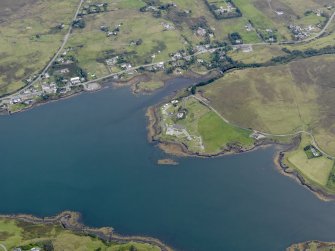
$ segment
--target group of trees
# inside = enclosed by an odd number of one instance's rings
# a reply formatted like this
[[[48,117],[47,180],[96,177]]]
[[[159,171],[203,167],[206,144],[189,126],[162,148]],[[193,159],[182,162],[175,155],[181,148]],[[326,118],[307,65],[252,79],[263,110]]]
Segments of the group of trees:
[[[229,39],[233,45],[240,44],[244,43],[243,42],[241,35],[237,32],[232,32],[234,33],[231,33],[228,35]]]
[[[286,48],[283,49],[284,52],[288,54],[287,55],[275,57],[272,58],[270,63],[280,64],[287,63],[297,58],[306,58],[314,56],[322,55],[327,54],[335,54],[335,46],[329,46],[319,49],[308,49],[304,51],[297,50],[293,50],[291,51]]]
[[[82,18],[77,18],[79,19],[74,20],[72,24],[73,27],[75,28],[79,28],[81,29],[85,28],[86,24],[84,19]]]

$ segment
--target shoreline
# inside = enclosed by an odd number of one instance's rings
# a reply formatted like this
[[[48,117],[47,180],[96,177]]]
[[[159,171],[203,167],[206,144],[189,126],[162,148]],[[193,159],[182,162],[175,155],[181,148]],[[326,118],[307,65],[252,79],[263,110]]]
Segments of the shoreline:
[[[295,147],[296,147],[296,142],[292,144],[289,148],[282,151],[278,151],[275,157],[274,158],[274,163],[276,167],[276,168],[281,174],[291,178],[314,194],[317,198],[325,202],[335,201],[335,194],[331,194],[321,187],[315,185],[310,182],[305,178],[304,178],[302,174],[295,170],[288,170],[291,168],[287,166],[287,165],[283,163],[284,157],[286,152]]]
[[[0,215],[0,218],[8,219],[34,224],[57,224],[61,225],[63,229],[68,230],[76,234],[91,236],[95,237],[101,240],[109,243],[114,242],[118,243],[123,244],[130,242],[135,242],[139,243],[148,244],[159,247],[163,251],[172,251],[173,249],[157,239],[152,237],[142,236],[131,236],[121,235],[115,232],[113,228],[111,227],[92,228],[87,226],[82,223],[82,215],[78,212],[64,211],[59,214],[54,216],[48,217],[44,217],[40,218],[33,215],[27,214]]]
[[[297,251],[310,250],[310,248],[312,245],[317,247],[317,250],[323,250],[323,248],[334,248],[335,244],[334,242],[330,242],[314,240],[310,240],[312,241],[308,241],[297,243],[295,243],[289,246],[286,250],[287,251]],[[330,249],[328,250],[332,250],[334,249]]]
[[[201,81],[201,80],[210,78],[214,75],[218,73],[214,70],[205,75],[201,75],[194,72],[190,70],[182,75],[174,75],[176,74],[168,75],[162,75],[161,77],[164,85],[160,88],[150,91],[142,91],[138,90],[136,86],[140,83],[150,81],[153,77],[151,72],[145,72],[140,74],[123,80],[115,80],[110,78],[94,83],[100,87],[95,89],[90,90],[85,88],[85,86],[78,86],[79,88],[75,89],[68,93],[62,96],[56,97],[52,97],[49,99],[43,100],[39,100],[19,110],[14,111],[10,111],[8,108],[0,110],[0,116],[11,115],[18,113],[24,112],[29,110],[46,104],[71,98],[84,93],[93,93],[98,92],[111,87],[116,88],[130,87],[130,90],[133,95],[149,95],[166,87],[169,81],[180,78],[181,76],[187,78]]]
[[[287,152],[297,147],[299,143],[296,137],[291,144],[281,144],[277,142],[272,141],[266,142],[267,141],[260,142],[252,147],[248,149],[241,148],[225,150],[219,153],[215,154],[204,154],[193,152],[188,150],[187,146],[181,143],[175,142],[162,141],[155,138],[160,132],[160,129],[158,125],[159,121],[159,118],[156,112],[157,107],[161,104],[159,104],[149,107],[146,114],[148,122],[148,140],[150,143],[154,143],[164,152],[169,155],[172,155],[178,157],[187,157],[206,158],[210,158],[221,157],[231,155],[236,155],[251,152],[259,149],[264,148],[271,146],[281,146],[286,148],[283,150],[278,150],[275,156],[273,161],[277,170],[282,174],[295,180],[301,185],[307,189],[315,195],[319,199],[326,202],[333,201],[335,200],[335,194],[331,194],[321,187],[314,185],[302,176],[298,171],[294,170],[289,170],[289,167],[283,163],[284,155]]]
[[[160,128],[158,128],[157,123],[159,122],[159,118],[156,112],[156,109],[160,104],[148,107],[146,114],[148,124],[147,128],[148,132],[147,138],[150,143],[155,143],[163,151],[168,154],[173,155],[179,157],[189,157],[208,158],[223,157],[221,156],[236,155],[251,152],[261,148],[265,148],[275,144],[274,142],[268,141],[269,142],[264,141],[254,145],[249,148],[245,148],[237,146],[231,146],[230,148],[214,154],[210,154],[195,152],[190,151],[185,144],[176,142],[164,141],[155,138],[160,132]]]

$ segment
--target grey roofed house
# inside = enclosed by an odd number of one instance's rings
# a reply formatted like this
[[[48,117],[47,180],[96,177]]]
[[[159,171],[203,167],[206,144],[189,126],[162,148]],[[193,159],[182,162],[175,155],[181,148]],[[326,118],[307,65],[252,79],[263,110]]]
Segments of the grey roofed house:
[[[312,145],[311,147],[311,151],[314,157],[319,157],[320,155],[320,154]]]

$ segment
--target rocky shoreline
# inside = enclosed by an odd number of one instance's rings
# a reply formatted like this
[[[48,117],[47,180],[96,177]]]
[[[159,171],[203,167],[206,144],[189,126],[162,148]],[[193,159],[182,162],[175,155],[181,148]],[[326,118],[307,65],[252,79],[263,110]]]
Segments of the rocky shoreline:
[[[300,138],[296,138],[292,144],[287,148],[283,151],[280,151],[275,158],[274,164],[275,163],[281,173],[296,180],[298,182],[303,186],[305,187],[314,194],[321,200],[326,201],[331,201],[335,200],[335,195],[329,193],[325,190],[318,186],[314,185],[306,179],[297,171],[292,169],[284,163],[285,153],[296,148],[299,144],[300,140]]]
[[[0,218],[5,218],[33,224],[58,224],[62,226],[65,230],[68,230],[76,234],[91,236],[95,237],[101,240],[109,243],[112,242],[116,243],[123,244],[130,242],[135,242],[139,243],[148,244],[159,247],[163,251],[170,251],[174,250],[163,243],[159,240],[151,237],[137,236],[122,236],[116,233],[113,228],[109,227],[97,228],[92,228],[85,226],[82,222],[82,217],[80,213],[68,211],[64,211],[58,215],[51,217],[47,217],[39,218],[35,216],[31,215],[24,214],[12,215],[0,215]]]
[[[245,148],[240,146],[235,145],[231,145],[222,151],[214,154],[211,154],[195,152],[190,151],[186,145],[182,143],[173,142],[167,141],[162,141],[156,137],[161,133],[161,129],[158,125],[159,121],[159,117],[156,112],[156,108],[160,106],[160,104],[155,106],[149,107],[146,114],[148,122],[147,131],[148,129],[148,141],[155,144],[163,151],[168,154],[181,157],[195,157],[208,158],[219,157],[228,155],[239,154],[253,151],[258,149],[262,147],[266,147],[274,144],[274,142],[265,140],[257,142],[249,148]]]
[[[86,86],[79,86],[74,89],[68,93],[62,95],[56,96],[51,96],[47,99],[43,100],[42,99],[35,102],[30,105],[23,108],[19,110],[14,111],[4,108],[0,109],[0,115],[9,115],[26,111],[45,104],[70,98],[83,93],[88,92],[96,92],[106,88],[112,87],[116,88],[127,87],[131,87],[131,90],[134,95],[139,94],[150,94],[160,89],[164,88],[169,81],[176,78],[181,77],[177,75],[160,75],[160,80],[164,83],[163,87],[153,91],[143,90],[143,91],[138,89],[137,86],[140,83],[149,81],[153,79],[153,74],[145,72],[130,78],[122,80],[116,80],[108,78],[99,82],[91,83],[91,85],[93,84],[95,88],[90,88]],[[186,78],[204,80],[211,78],[217,74],[215,71],[209,73],[203,76],[192,71],[188,71],[182,75]]]
[[[319,187],[312,184],[301,175],[298,171],[290,169],[283,161],[286,152],[292,150],[298,146],[301,138],[295,138],[291,144],[281,144],[270,140],[268,141],[262,141],[256,142],[253,146],[249,148],[245,148],[233,146],[223,151],[216,154],[208,154],[193,152],[189,150],[185,144],[173,142],[162,141],[156,137],[161,133],[159,125],[159,117],[156,112],[158,105],[148,108],[146,115],[148,119],[148,138],[149,142],[157,144],[158,147],[167,154],[180,157],[192,157],[209,158],[218,157],[235,154],[239,154],[253,151],[263,147],[274,145],[278,145],[285,146],[285,150],[279,151],[277,155],[274,159],[274,162],[278,169],[281,173],[294,179],[298,181],[302,185],[308,189],[320,199],[324,201],[330,201],[335,200],[335,195],[329,193],[323,189]]]
[[[335,243],[333,242],[324,242],[313,240],[314,241],[310,241],[294,244],[287,248],[286,251],[299,251],[318,250],[322,250],[326,251],[327,250],[329,251],[334,250],[335,246]]]

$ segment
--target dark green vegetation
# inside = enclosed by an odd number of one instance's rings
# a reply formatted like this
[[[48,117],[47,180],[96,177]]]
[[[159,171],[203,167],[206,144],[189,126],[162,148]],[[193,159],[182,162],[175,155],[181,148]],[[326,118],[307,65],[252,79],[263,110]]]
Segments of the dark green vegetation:
[[[304,151],[308,159],[317,158],[322,156],[322,153],[312,145],[307,145],[304,149]]]

